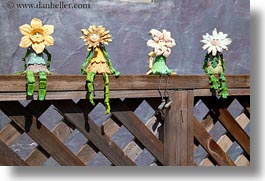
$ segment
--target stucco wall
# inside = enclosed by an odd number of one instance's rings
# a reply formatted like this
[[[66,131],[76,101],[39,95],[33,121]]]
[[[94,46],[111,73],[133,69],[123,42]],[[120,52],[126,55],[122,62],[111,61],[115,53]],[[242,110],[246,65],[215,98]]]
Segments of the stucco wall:
[[[242,74],[249,73],[249,24],[250,17],[249,6],[249,0],[156,0],[155,3],[129,3],[118,0],[89,0],[85,1],[79,0],[73,1],[67,0],[63,3],[80,3],[89,4],[91,8],[85,9],[44,9],[18,8],[16,3],[39,3],[39,1],[28,0],[12,1],[5,0],[0,2],[0,47],[0,74],[11,74],[24,68],[20,59],[26,51],[18,46],[21,36],[18,27],[23,24],[29,24],[33,16],[42,19],[45,24],[52,24],[56,27],[53,36],[55,39],[55,45],[47,48],[52,54],[52,67],[56,74],[80,74],[80,66],[87,54],[86,47],[80,38],[81,34],[80,28],[86,28],[92,24],[105,26],[109,30],[113,37],[113,41],[107,48],[115,67],[123,74],[145,74],[148,68],[148,59],[147,55],[151,48],[146,46],[146,43],[149,38],[148,32],[151,28],[162,29],[166,29],[172,32],[172,37],[175,38],[177,45],[172,49],[172,53],[168,59],[168,65],[179,74],[205,74],[201,68],[205,52],[201,50],[201,35],[207,32],[211,33],[214,26],[220,31],[228,33],[233,42],[229,47],[229,52],[224,53],[227,63],[227,74]],[[50,3],[52,0],[42,0],[40,4]],[[9,7],[11,1],[13,4],[13,8]]]

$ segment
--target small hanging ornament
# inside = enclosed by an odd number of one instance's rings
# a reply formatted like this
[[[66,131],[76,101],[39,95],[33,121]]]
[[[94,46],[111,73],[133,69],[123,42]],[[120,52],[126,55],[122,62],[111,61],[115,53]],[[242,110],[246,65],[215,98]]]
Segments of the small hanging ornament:
[[[113,37],[110,35],[108,30],[107,30],[102,26],[101,25],[97,27],[95,25],[91,26],[87,29],[81,29],[83,36],[79,37],[84,40],[88,46],[87,49],[89,53],[85,61],[81,66],[81,71],[83,75],[87,75],[86,81],[87,81],[88,94],[88,98],[91,104],[95,106],[94,99],[94,86],[93,84],[95,77],[96,74],[100,74],[103,75],[104,83],[104,98],[105,112],[106,114],[110,113],[109,94],[109,79],[108,74],[112,74],[116,76],[120,76],[120,72],[116,71],[112,65],[112,63],[110,59],[110,57],[105,48],[105,45],[108,45],[109,42],[112,42],[111,38]]]
[[[224,76],[225,68],[225,61],[222,52],[224,50],[228,50],[228,45],[232,43],[232,39],[226,37],[229,35],[222,32],[218,33],[216,28],[212,31],[212,35],[206,33],[206,35],[203,35],[203,40],[200,41],[206,45],[202,46],[203,50],[207,50],[204,61],[203,68],[206,74],[209,75],[209,83],[211,84],[211,88],[217,90],[218,90],[219,95],[223,98],[227,98],[228,95],[229,97],[226,81],[225,74]],[[219,74],[220,80],[216,78],[215,74]]]
[[[147,45],[148,46],[153,48],[153,50],[148,54],[149,58],[149,71],[145,74],[149,75],[151,74],[160,75],[159,92],[160,95],[162,99],[161,103],[158,107],[158,110],[161,110],[170,106],[172,102],[172,100],[169,96],[167,88],[168,83],[169,79],[169,75],[173,75],[177,73],[167,67],[166,62],[167,57],[169,56],[171,52],[171,48],[175,46],[176,45],[175,41],[171,36],[171,32],[164,30],[161,32],[155,29],[150,29],[149,33],[152,37],[152,39],[148,40]],[[168,75],[166,85],[166,89],[164,93],[164,96],[161,92],[161,75]],[[167,97],[167,100],[164,98]]]
[[[45,47],[47,46],[51,46],[54,44],[54,40],[52,36],[50,36],[54,31],[54,25],[43,25],[41,20],[37,18],[33,18],[30,25],[29,24],[25,24],[19,27],[20,31],[23,36],[21,39],[19,46],[23,48],[27,48],[26,55],[21,59],[24,63],[24,71],[21,71],[20,74],[26,74],[27,88],[27,96],[33,96],[35,88],[35,75],[38,74],[39,79],[38,100],[44,100],[46,95],[47,79],[47,74],[51,74],[50,69],[51,55]],[[47,55],[47,61],[45,61],[43,52]],[[28,62],[27,60],[28,57]]]

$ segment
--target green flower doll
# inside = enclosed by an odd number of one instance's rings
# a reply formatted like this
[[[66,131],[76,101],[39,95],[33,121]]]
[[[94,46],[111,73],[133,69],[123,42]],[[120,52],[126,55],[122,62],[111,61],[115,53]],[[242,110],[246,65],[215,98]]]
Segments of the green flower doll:
[[[207,53],[206,53],[204,61],[203,68],[206,74],[209,75],[209,83],[211,84],[211,88],[217,90],[218,90],[219,95],[223,98],[227,98],[228,94],[228,90],[224,73],[226,66],[225,68],[225,63],[224,58],[222,52],[223,49],[228,51],[228,49],[227,45],[231,44],[232,40],[229,38],[227,38],[228,34],[223,34],[225,33],[221,32],[218,33],[216,27],[213,31],[212,35],[207,34],[202,36],[203,40],[200,41],[205,44],[202,48],[205,50],[207,49]],[[219,74],[220,80],[220,82],[216,77],[217,74]]]
[[[166,30],[162,30],[162,32],[159,31],[155,29],[153,29],[149,31],[149,33],[152,37],[152,39],[148,40],[147,45],[148,46],[153,48],[153,50],[148,54],[149,58],[149,71],[145,74],[150,75],[150,74],[159,75],[168,75],[167,83],[168,85],[169,75],[173,75],[177,73],[167,67],[166,62],[167,57],[169,56],[171,52],[171,48],[175,46],[176,45],[175,40],[171,37],[171,33],[170,32]],[[159,92],[162,98],[162,101],[158,108],[159,110],[164,108],[168,108],[172,102],[172,101],[168,95],[167,86],[166,87],[166,91],[164,96],[162,94],[160,90],[161,82],[161,78],[160,76],[160,81]],[[167,96],[168,96],[168,100],[166,101],[164,97],[166,97]]]
[[[50,46],[54,44],[54,40],[52,36],[50,36],[54,31],[54,25],[42,25],[42,21],[36,18],[32,18],[31,25],[25,24],[19,27],[20,32],[23,36],[20,42],[19,46],[23,48],[27,48],[26,55],[21,59],[24,63],[24,70],[21,74],[26,74],[27,88],[27,96],[33,96],[35,88],[35,75],[37,74],[39,78],[39,82],[38,99],[42,101],[45,99],[46,94],[47,78],[47,74],[51,74],[50,69],[51,55],[45,47],[46,46]],[[45,61],[44,56],[44,52],[47,57],[47,62]],[[28,57],[28,62],[27,60]]]
[[[112,63],[110,59],[110,57],[105,48],[105,45],[108,45],[108,41],[109,42],[113,41],[111,40],[112,36],[110,35],[108,30],[107,30],[102,26],[98,26],[97,28],[95,25],[91,26],[87,29],[81,29],[83,36],[80,37],[85,41],[88,46],[87,50],[89,52],[87,57],[84,63],[82,64],[81,69],[82,74],[87,76],[86,81],[87,79],[88,96],[89,100],[92,105],[95,105],[94,100],[94,84],[93,86],[94,79],[96,74],[100,74],[103,75],[104,83],[105,84],[104,91],[104,98],[105,112],[106,114],[110,113],[109,94],[109,79],[108,74],[114,74],[115,76],[119,76],[121,72],[116,71],[112,65]]]
[[[152,39],[148,40],[147,45],[148,46],[153,48],[153,50],[148,54],[149,56],[149,71],[145,74],[149,75],[150,74],[165,75],[169,75],[176,74],[176,73],[169,69],[166,64],[166,58],[170,55],[171,51],[171,48],[175,46],[175,40],[171,37],[171,33],[165,30],[161,30],[163,31],[161,32],[155,29],[151,29],[149,33],[152,37]]]

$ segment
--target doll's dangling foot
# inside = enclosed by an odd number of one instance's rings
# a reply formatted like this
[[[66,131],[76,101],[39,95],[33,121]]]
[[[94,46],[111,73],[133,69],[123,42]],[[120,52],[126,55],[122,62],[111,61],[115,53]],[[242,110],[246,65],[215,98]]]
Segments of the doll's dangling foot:
[[[35,81],[34,72],[32,70],[28,70],[26,73],[27,89],[27,95],[29,96],[33,96],[35,88]]]
[[[167,108],[171,107],[170,106],[173,102],[173,100],[169,97],[167,102],[164,107]]]
[[[163,97],[162,100],[159,106],[158,105],[158,110],[162,110],[164,107],[166,103],[166,101]]]

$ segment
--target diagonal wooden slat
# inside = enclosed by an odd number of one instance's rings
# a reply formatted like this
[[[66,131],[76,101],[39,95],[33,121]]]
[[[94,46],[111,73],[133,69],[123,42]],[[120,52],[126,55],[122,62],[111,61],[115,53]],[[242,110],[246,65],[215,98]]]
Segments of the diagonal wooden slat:
[[[123,103],[120,99],[113,99],[112,101],[111,99],[112,110],[112,114],[141,142],[151,154],[153,154],[156,158],[159,161],[163,164],[164,163],[163,158],[163,145],[160,140],[158,140],[155,136],[143,123],[127,106],[127,105]]]
[[[215,162],[221,166],[235,166],[234,162],[230,159],[227,155],[213,139],[212,137],[203,127],[196,119],[197,118],[193,117],[194,127],[194,135],[195,137],[203,147],[210,155],[215,161]]]
[[[210,111],[212,114],[212,116],[217,118],[238,143],[244,150],[249,156],[250,154],[250,139],[248,135],[247,134],[232,116],[227,109],[226,109],[229,104],[228,103],[234,98],[230,97],[230,100],[219,100],[216,98],[209,99],[204,99],[205,104],[209,107]]]
[[[5,107],[1,106],[2,111],[22,129],[27,130],[27,134],[35,141],[47,151],[59,164],[63,165],[67,165],[78,166],[76,165],[84,166],[84,163],[79,159],[61,142],[43,125],[29,112],[18,102],[17,101],[13,101],[11,102],[5,102]],[[29,128],[26,128],[27,124],[28,121],[31,124]]]
[[[218,112],[218,118],[219,120],[229,132],[235,139],[238,143],[244,150],[249,156],[250,154],[250,139],[248,135],[247,134],[237,122],[232,116],[227,109],[219,109]]]
[[[38,145],[28,156],[26,160],[26,162],[30,165],[34,166],[38,166],[43,165],[44,162],[47,161],[50,157],[50,156],[42,147]],[[70,129],[64,121],[63,121],[64,119],[61,120],[51,132],[62,142],[71,134],[71,130]]]
[[[3,142],[0,139],[0,166],[27,166],[27,163],[23,160],[11,149]]]
[[[76,105],[73,101],[69,100],[63,100],[65,101],[53,102],[54,106],[58,109],[57,111],[76,127],[81,133],[99,149],[114,165],[124,165],[135,166],[135,163],[125,155],[115,142],[111,141],[109,137],[106,135],[102,135],[101,133],[101,129],[86,115],[84,115],[83,110]]]
[[[6,126],[6,127],[1,130],[0,135],[0,140],[2,140],[5,144],[10,145],[12,145],[16,140],[17,139],[22,135],[24,131],[20,128],[12,121]]]

